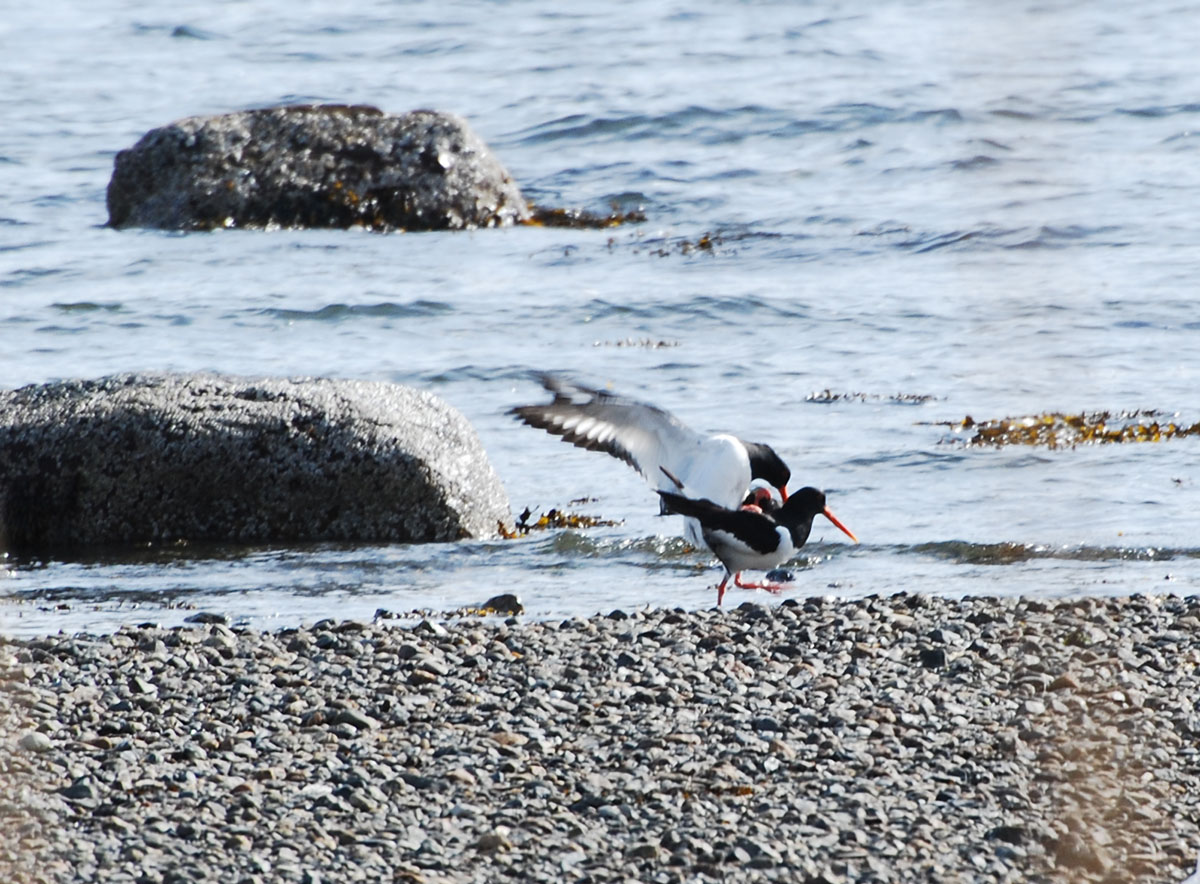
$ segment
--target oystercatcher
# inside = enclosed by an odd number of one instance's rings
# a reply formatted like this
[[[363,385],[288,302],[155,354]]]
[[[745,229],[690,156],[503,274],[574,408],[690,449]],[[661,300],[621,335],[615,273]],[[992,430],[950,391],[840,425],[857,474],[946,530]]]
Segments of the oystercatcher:
[[[857,544],[858,538],[835,517],[826,504],[825,494],[817,488],[805,487],[794,493],[774,512],[757,512],[749,508],[730,509],[707,499],[695,499],[664,490],[658,492],[668,511],[691,517],[699,521],[707,545],[722,562],[727,573],[718,587],[718,606],[722,602],[727,583],[732,575],[737,586],[778,591],[781,585],[768,583],[750,584],[740,582],[740,571],[750,569],[766,571],[775,568],[792,557],[807,541],[814,517],[821,513]]]
[[[692,498],[704,498],[726,508],[734,508],[741,504],[753,479],[762,479],[787,499],[786,487],[791,470],[771,447],[762,443],[747,442],[729,434],[702,435],[659,407],[578,384],[550,374],[539,374],[539,381],[554,397],[548,404],[516,406],[508,412],[524,423],[560,437],[580,448],[606,452],[634,467],[656,490],[683,491]],[[688,517],[685,536],[696,547],[704,544],[700,522]]]

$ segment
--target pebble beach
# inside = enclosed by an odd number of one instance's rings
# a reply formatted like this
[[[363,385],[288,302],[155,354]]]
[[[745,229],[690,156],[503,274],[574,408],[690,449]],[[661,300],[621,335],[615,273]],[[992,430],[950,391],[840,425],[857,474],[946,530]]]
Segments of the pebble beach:
[[[546,622],[503,616],[320,623],[272,632],[232,629],[219,618],[169,630],[149,624],[111,634],[0,640],[0,878],[7,882],[259,882],[706,881],[871,882],[910,881],[1182,881],[1195,869],[1200,843],[1200,597],[946,599],[903,594],[849,601],[812,598],[699,611],[648,609]]]

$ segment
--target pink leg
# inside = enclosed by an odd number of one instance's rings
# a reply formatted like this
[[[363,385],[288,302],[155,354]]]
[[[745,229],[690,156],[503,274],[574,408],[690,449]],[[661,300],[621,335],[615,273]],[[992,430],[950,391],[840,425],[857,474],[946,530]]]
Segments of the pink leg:
[[[758,583],[749,583],[741,581],[741,572],[737,572],[734,578],[736,586],[743,589],[760,589],[769,591],[774,593],[778,593],[784,588],[783,584],[770,583],[766,582]]]
[[[724,578],[718,587],[718,597],[717,601],[719,606],[721,605],[729,578],[729,574],[727,572]]]

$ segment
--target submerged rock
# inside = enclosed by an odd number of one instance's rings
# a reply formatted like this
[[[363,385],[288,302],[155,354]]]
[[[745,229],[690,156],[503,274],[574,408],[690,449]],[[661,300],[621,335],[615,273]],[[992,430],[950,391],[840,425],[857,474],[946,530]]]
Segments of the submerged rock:
[[[461,414],[431,394],[390,383],[323,379],[241,378],[203,374],[126,374],[89,381],[67,381],[0,392],[0,550],[101,544],[186,541],[444,541],[496,534],[499,522],[511,522],[507,498],[472,427]]]
[[[230,227],[346,228],[360,226],[378,230],[439,230],[511,225],[531,218],[529,207],[504,167],[460,116],[425,109],[395,116],[369,106],[320,105],[280,107],[187,118],[149,132],[132,147],[117,154],[107,196],[110,226],[203,230]]]

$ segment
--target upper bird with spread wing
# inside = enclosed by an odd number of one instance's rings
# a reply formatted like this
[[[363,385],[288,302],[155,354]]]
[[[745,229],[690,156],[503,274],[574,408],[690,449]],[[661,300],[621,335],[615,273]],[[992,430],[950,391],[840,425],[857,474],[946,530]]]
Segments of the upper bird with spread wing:
[[[682,492],[689,497],[706,499],[723,507],[736,508],[744,500],[752,480],[761,478],[777,489],[785,502],[790,470],[776,452],[767,444],[748,442],[728,434],[702,435],[660,407],[574,383],[550,374],[541,374],[538,379],[554,397],[548,404],[515,406],[509,413],[530,426],[544,430],[582,448],[607,453],[628,463],[658,491]],[[686,521],[686,537],[694,546],[706,545],[699,521],[690,515]]]

